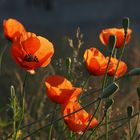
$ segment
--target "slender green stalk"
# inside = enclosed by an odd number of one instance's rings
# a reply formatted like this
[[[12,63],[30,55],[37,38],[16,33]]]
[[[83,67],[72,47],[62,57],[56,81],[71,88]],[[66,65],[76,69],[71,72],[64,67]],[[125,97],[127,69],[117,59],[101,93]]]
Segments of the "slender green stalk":
[[[117,128],[120,128],[128,122],[128,120],[123,123],[119,125],[113,129],[112,129],[109,131],[108,132],[109,134],[117,130],[119,129]],[[97,140],[101,139],[106,136],[106,133],[104,134],[98,138],[97,139]]]
[[[8,46],[9,45],[5,45],[5,46],[0,55],[0,75],[2,71],[2,59],[5,52]]]
[[[40,122],[41,121],[46,119],[55,111],[52,111],[43,116],[39,119],[36,121],[30,123],[26,125],[20,127],[19,129],[24,129],[25,128],[33,125]],[[101,88],[94,90],[89,92],[89,95],[88,93],[81,97],[81,99],[85,98],[87,96],[91,95],[91,93],[95,93],[100,91],[103,89]],[[125,75],[121,77],[120,77],[114,81],[118,81],[121,80],[121,79],[126,77],[126,75]],[[11,137],[13,133],[12,133],[8,135],[5,140]],[[61,108],[57,107],[59,108],[56,108],[56,112],[57,111]]]
[[[78,140],[81,140],[82,136],[83,137],[87,130],[90,124],[98,110],[101,102],[101,100],[99,100],[97,107],[92,116],[91,119],[90,119],[88,124],[85,129],[83,133]]]
[[[113,81],[115,81],[115,80],[116,76],[115,78],[119,65],[119,64],[121,60],[124,53],[125,48],[126,44],[127,31],[126,29],[124,36],[124,41],[121,52],[117,65],[115,71],[113,78]]]
[[[140,118],[140,100],[139,102],[139,110],[137,119],[136,124],[133,131],[131,140],[133,140],[137,129]]]
[[[96,134],[94,132],[98,129],[104,120],[105,116],[106,116],[106,112],[104,112],[104,114],[100,122],[99,123],[94,129],[88,137],[87,139],[89,140],[92,135],[92,134]]]
[[[53,114],[52,113],[51,126],[50,128],[48,140],[51,140],[52,135],[53,123],[52,123],[54,119],[55,113],[56,115],[56,110],[57,104],[55,104]]]
[[[67,117],[76,113],[76,112],[80,112],[79,111],[88,107],[94,103],[100,100],[100,98],[98,98],[93,101],[87,104],[81,108],[73,112],[68,114],[68,115],[63,116],[55,120],[51,123],[48,124],[42,127],[41,127],[38,129],[32,132],[28,135],[21,139],[22,140],[24,140],[33,135],[36,134],[43,129],[47,128],[48,127],[53,123],[54,124],[63,119],[66,117]]]
[[[50,128],[48,140],[51,140],[52,132],[53,125],[51,125]]]
[[[108,122],[109,124],[116,123],[121,121],[128,120],[128,117],[123,117],[125,118],[122,118],[114,120]],[[140,113],[139,112],[135,113],[135,114],[131,116],[131,119],[135,117]],[[105,123],[101,125],[101,126],[105,125]]]
[[[127,120],[113,129],[109,130],[108,134],[109,132],[109,134],[115,131],[119,128],[120,128],[127,123],[128,123],[129,119],[131,119],[137,116],[139,113],[135,113],[135,114],[130,117],[132,118],[128,118],[128,117],[120,119],[112,121],[113,122],[120,122],[120,120],[122,121],[123,120]],[[96,140],[103,139],[101,138],[105,137],[106,134],[104,134],[101,136]],[[110,122],[110,123],[111,123],[112,122]],[[103,123],[103,125],[104,125],[104,124]]]
[[[24,117],[24,112],[25,98],[25,85],[27,77],[27,73],[26,71],[25,77],[23,82],[22,93],[22,102],[21,100],[22,104],[21,106],[22,106],[21,110],[20,114],[21,112],[21,116],[18,124],[17,127],[15,125],[15,134],[13,140],[16,140],[17,134],[21,125],[22,121]]]
[[[107,66],[104,76],[102,86],[102,91],[104,91],[104,87],[106,86],[107,75],[110,63],[111,59],[112,55],[113,56],[115,48],[115,44],[114,42],[114,46],[111,47],[113,47],[110,54]],[[106,140],[108,140],[108,112],[106,112],[106,117],[105,118],[106,124],[105,128],[106,134]]]
[[[12,137],[13,139],[14,140],[16,139],[16,112],[17,114],[16,105],[16,100],[14,87],[12,88],[11,86],[11,99],[12,97],[11,101],[12,99],[12,104],[11,104],[13,111],[13,130],[14,132]]]
[[[132,130],[131,121],[130,118],[128,123],[129,129],[129,134],[130,140],[131,140],[132,134]]]
[[[89,81],[91,77],[90,75],[85,81],[83,85],[82,90],[83,91],[85,90],[86,86]],[[78,101],[80,102],[83,94],[83,92],[79,95]]]
[[[128,117],[123,117],[124,118],[116,119],[108,122],[108,124],[116,123],[121,121],[126,121],[127,120],[128,123]],[[139,112],[136,113],[130,117],[132,120],[135,117],[139,114]],[[105,123],[101,123],[99,127],[101,127],[105,125]],[[110,134],[110,131],[109,131],[109,134]],[[102,137],[104,136],[102,135]],[[105,137],[105,134],[104,134]],[[125,123],[127,123],[125,122]],[[97,130],[97,129],[96,129]],[[92,134],[93,134],[93,133]],[[94,133],[95,134],[95,133]],[[93,135],[94,136],[94,135]],[[69,138],[69,137],[68,138]]]

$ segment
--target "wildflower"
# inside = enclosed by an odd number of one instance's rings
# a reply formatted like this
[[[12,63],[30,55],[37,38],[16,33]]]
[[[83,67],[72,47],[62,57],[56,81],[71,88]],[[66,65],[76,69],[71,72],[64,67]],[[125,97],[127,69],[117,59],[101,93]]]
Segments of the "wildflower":
[[[116,70],[117,64],[119,60],[117,60],[117,59],[112,57],[110,63],[108,71],[108,75],[110,76],[114,76],[114,74]],[[117,71],[115,77],[117,78],[123,75],[124,75],[127,70],[127,65],[122,61],[120,61]],[[107,57],[106,59],[108,60],[110,58]]]
[[[64,119],[65,123],[68,125],[69,129],[73,131],[74,132],[79,133],[77,134],[82,134],[85,130],[92,116],[83,109],[75,113],[72,112],[76,112],[74,111],[78,110],[82,108],[78,102],[69,102],[65,104],[63,104],[61,105],[62,109],[62,113],[64,117],[65,115]],[[98,123],[96,119],[97,118],[93,118],[90,123],[88,129],[90,129],[96,126]],[[69,115],[67,114],[69,114],[72,113],[74,114]],[[69,116],[65,116],[67,115],[68,115]]]
[[[15,19],[9,18],[8,20],[4,20],[3,22],[4,30],[4,35],[9,39],[13,41],[16,37],[26,32],[26,31],[24,27],[20,22]]]
[[[29,32],[26,31],[24,27],[21,23],[14,19],[7,19],[9,20],[4,20],[4,24],[3,22],[4,28],[4,33],[6,37],[12,41],[11,50],[12,55],[15,60],[19,66],[20,66],[31,73],[34,73],[34,69],[47,66],[50,63],[51,59],[52,55],[53,57],[54,51],[53,44],[45,38],[40,36],[37,36],[36,34]]]
[[[28,71],[31,71],[35,69],[36,68],[40,67],[44,67],[48,65],[50,63],[52,55],[53,55],[54,51],[52,43],[47,40],[46,38],[39,36],[32,36],[32,33],[30,37],[25,36],[28,38],[24,40],[13,41],[11,48],[12,55],[16,62],[23,68]],[[22,35],[21,37],[23,37]]]
[[[115,35],[116,37],[116,46],[114,47],[119,48],[121,48],[123,46],[124,40],[124,29],[122,28],[108,28],[110,29],[106,29],[102,30],[99,36],[100,40],[101,41],[103,45],[107,46],[108,44],[110,34],[111,35]],[[127,32],[126,41],[126,45],[128,43],[131,37],[132,30],[130,29],[128,29]]]
[[[98,49],[94,48],[89,48],[91,49],[87,49],[84,54],[84,58],[86,65],[87,68],[89,72],[90,73],[96,76],[99,76],[104,75],[107,65],[107,61],[104,56]]]
[[[50,76],[46,78],[45,83],[47,90],[47,94],[52,101],[60,104],[63,104],[70,101],[76,101],[78,96],[81,92],[81,88],[79,88],[73,87],[73,86],[70,81],[69,81],[65,78],[61,76],[55,75],[51,76]]]

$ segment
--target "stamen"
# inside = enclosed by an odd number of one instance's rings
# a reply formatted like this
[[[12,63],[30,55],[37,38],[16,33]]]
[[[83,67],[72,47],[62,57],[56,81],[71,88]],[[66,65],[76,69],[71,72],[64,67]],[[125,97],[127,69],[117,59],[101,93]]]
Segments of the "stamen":
[[[25,55],[25,56],[23,60],[27,62],[39,62],[38,58],[36,57],[38,56],[33,56],[32,54],[29,54]]]

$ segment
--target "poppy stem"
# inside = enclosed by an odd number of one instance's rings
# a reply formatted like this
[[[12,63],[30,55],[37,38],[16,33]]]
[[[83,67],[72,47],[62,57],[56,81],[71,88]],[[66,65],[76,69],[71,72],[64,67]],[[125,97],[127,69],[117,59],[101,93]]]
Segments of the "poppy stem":
[[[53,121],[53,122],[46,125],[42,127],[41,127],[38,129],[32,132],[28,135],[21,139],[22,140],[24,140],[33,135],[36,134],[43,129],[47,128],[48,127],[52,124],[54,124],[63,119],[66,117],[67,117],[76,113],[76,112],[80,112],[79,111],[84,109],[88,107],[98,101],[102,99],[98,98],[93,101],[87,104],[81,108],[73,112],[68,114],[68,115],[63,116]]]
[[[105,111],[101,120],[99,123],[94,129],[88,137],[87,139],[91,139],[89,138],[93,135],[91,134],[96,134],[94,132],[97,130],[104,120],[105,117],[107,112]]]
[[[112,129],[108,132],[109,134],[115,131],[119,128],[126,124],[129,120],[128,116],[127,118],[122,118],[121,120],[126,120],[126,121],[119,125],[113,129]],[[131,116],[131,119],[137,116],[139,112],[137,113],[135,113],[135,114]],[[103,135],[96,139],[98,140],[104,137],[105,135],[104,133]],[[120,118],[119,120],[115,120],[112,122],[120,121]]]
[[[56,110],[57,104],[55,104],[52,116],[51,120],[51,124],[52,124],[50,127],[49,135],[48,140],[51,140],[52,135],[53,123],[52,123],[54,119],[55,113],[56,115]]]
[[[21,117],[18,125],[16,131],[16,136],[17,134],[17,133],[20,129],[20,127],[24,117],[24,113],[25,107],[24,108],[25,104],[25,86],[28,74],[28,72],[26,72],[25,75],[23,82],[22,93],[22,98],[20,99],[22,99],[21,103],[22,101],[21,108],[22,106],[21,110],[22,108],[21,113]]]
[[[114,36],[110,36],[109,39],[109,44],[108,45],[111,49],[112,47],[110,54],[106,69],[103,79],[102,86],[102,90],[103,92],[106,85],[107,75],[108,71],[112,56],[113,56],[115,49],[116,41],[116,37]],[[106,116],[105,119],[106,123],[105,127],[106,135],[106,140],[108,140],[108,120],[109,116],[108,118],[108,112],[106,112]]]
[[[90,75],[84,82],[82,87],[82,91],[80,95],[79,94],[78,102],[81,102],[81,99],[85,89],[86,88],[89,81],[91,77]]]
[[[90,124],[98,110],[101,102],[101,100],[99,100],[97,107],[89,121],[88,124],[85,129],[83,133],[78,140],[81,140],[82,136],[83,137],[87,130]]]
[[[124,41],[123,45],[119,59],[118,63],[117,64],[113,78],[113,81],[115,81],[115,78],[119,65],[120,62],[124,53],[125,48],[126,44],[127,30],[124,30],[125,34],[124,35]]]
[[[137,129],[140,118],[140,100],[139,103],[139,110],[137,119],[136,124],[133,131],[132,135],[131,140],[133,140]]]
[[[5,52],[8,47],[9,43],[8,45],[5,45],[4,48],[0,54],[0,76],[2,72],[2,59]]]

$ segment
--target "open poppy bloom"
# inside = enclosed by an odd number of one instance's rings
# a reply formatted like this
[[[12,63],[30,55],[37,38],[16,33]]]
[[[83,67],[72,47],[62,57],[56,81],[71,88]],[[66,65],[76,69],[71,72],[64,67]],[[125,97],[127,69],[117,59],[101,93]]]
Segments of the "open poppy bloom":
[[[9,18],[8,20],[4,20],[3,22],[4,30],[4,35],[9,39],[13,41],[16,37],[20,35],[25,33],[26,31],[24,27],[20,22],[15,19]]]
[[[110,35],[115,35],[116,37],[116,46],[114,47],[119,48],[121,48],[123,46],[124,40],[124,29],[122,28],[108,28],[110,29],[106,29],[102,30],[99,36],[100,40],[101,41],[103,45],[107,46],[108,44],[109,39]],[[126,45],[128,43],[131,37],[132,30],[130,29],[127,30]]]
[[[30,37],[27,37],[29,33],[26,33],[27,35],[25,40],[21,40],[23,39],[22,37],[24,36],[21,36],[22,39],[17,40],[19,41],[14,41],[12,44],[11,49],[12,55],[16,62],[23,68],[28,71],[33,70],[36,68],[40,67],[44,67],[48,65],[50,63],[52,55],[53,55],[54,51],[52,43],[50,42],[45,38],[40,36],[36,36],[33,34],[32,33]]]
[[[117,59],[112,57],[110,63],[108,71],[108,75],[110,76],[114,76],[115,71],[117,66],[117,64],[119,60],[117,60]],[[127,65],[122,61],[120,61],[117,71],[115,77],[117,78],[123,75],[124,75],[127,70]],[[107,59],[109,59],[108,56]]]
[[[61,76],[56,75],[52,75],[52,76],[47,77],[45,81],[45,83],[47,90],[47,94],[52,101],[57,103],[59,104],[63,104],[69,101],[76,101],[78,96],[81,92],[81,88],[77,88],[72,86],[71,82],[69,81],[65,78]]]
[[[87,49],[84,54],[84,58],[86,65],[87,68],[89,72],[90,73],[96,76],[99,76],[104,75],[107,65],[107,61],[104,56],[98,49],[94,48],[89,48],[91,49]]]
[[[54,51],[53,44],[43,37],[35,35],[34,33],[28,32],[26,31],[24,27],[21,23],[14,19],[7,19],[9,20],[4,20],[4,24],[3,22],[4,28],[4,33],[6,37],[12,41],[11,51],[13,57],[17,63],[19,65],[26,70],[32,73],[35,71],[33,70],[39,67],[44,67],[46,66],[50,63],[51,59],[52,55],[53,57]]]
[[[85,130],[92,116],[92,115],[88,113],[83,109],[79,111],[66,117],[64,117],[64,120],[67,125],[68,125],[69,129],[73,131],[74,132],[79,133],[77,134],[82,134]],[[76,110],[80,110],[78,109],[82,108],[78,102],[68,102],[67,104],[63,104],[61,105],[62,107],[62,112],[63,116],[65,116],[76,111]],[[96,126],[98,123],[96,119],[97,118],[93,118],[89,125],[88,129],[90,129]]]

